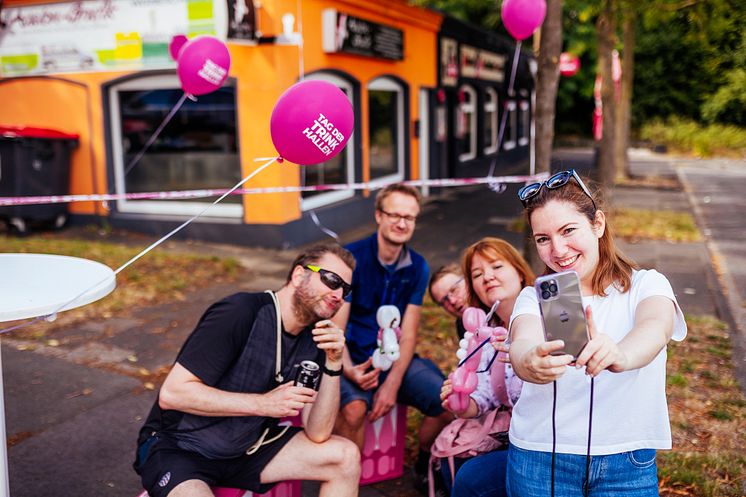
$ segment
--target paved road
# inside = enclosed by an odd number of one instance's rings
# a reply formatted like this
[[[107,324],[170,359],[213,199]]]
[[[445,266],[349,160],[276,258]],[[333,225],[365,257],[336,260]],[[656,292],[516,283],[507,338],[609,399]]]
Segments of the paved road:
[[[733,356],[742,388],[746,388],[746,223],[744,219],[746,212],[746,161],[726,160],[676,160],[676,169],[688,195],[688,199],[691,204],[706,238],[706,242],[724,294],[730,316],[725,316],[737,332],[733,335],[735,348]]]

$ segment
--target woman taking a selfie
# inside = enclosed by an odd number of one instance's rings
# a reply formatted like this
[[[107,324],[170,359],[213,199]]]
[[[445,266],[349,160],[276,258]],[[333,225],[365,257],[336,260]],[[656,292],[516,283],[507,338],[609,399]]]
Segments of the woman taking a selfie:
[[[538,299],[534,288],[525,288],[517,300],[511,318],[509,356],[515,371],[525,382],[511,420],[507,478],[509,495],[525,497],[536,496],[658,496],[658,486],[655,450],[672,448],[665,391],[666,345],[670,339],[683,340],[686,334],[686,325],[668,279],[654,270],[641,270],[615,246],[604,212],[597,208],[597,201],[574,170],[557,173],[545,182],[525,186],[519,192],[540,258],[546,266],[546,274],[573,270],[579,276],[589,340],[574,362],[571,355],[562,353],[562,340],[545,341]]]
[[[506,326],[519,293],[524,286],[533,284],[534,274],[530,267],[514,247],[502,239],[486,237],[468,247],[462,255],[462,274],[467,275],[465,294],[467,302],[459,307],[461,314],[467,305],[480,308],[488,313],[495,302],[499,302],[488,326]],[[456,411],[448,404],[448,398],[452,391],[450,380],[446,380],[440,394],[445,408],[460,418],[475,418],[497,408],[508,412],[520,393],[522,382],[514,374],[508,364],[504,369],[493,363],[490,370],[477,374],[478,381],[476,390],[472,393],[466,411]],[[455,465],[457,469],[451,496],[460,497],[474,495],[499,497],[505,495],[505,471],[508,453],[504,450],[497,450],[466,459],[456,458]],[[484,346],[479,371],[486,369],[496,352],[491,346]],[[450,481],[447,461],[442,461],[441,466],[446,474],[446,481]],[[440,285],[434,293],[439,296]],[[504,395],[497,394],[501,389]]]

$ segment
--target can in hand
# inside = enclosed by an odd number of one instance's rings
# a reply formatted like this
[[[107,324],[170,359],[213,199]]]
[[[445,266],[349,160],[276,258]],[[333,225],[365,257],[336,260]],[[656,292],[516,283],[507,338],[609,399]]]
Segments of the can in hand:
[[[309,360],[305,360],[300,363],[294,385],[297,386],[301,386],[317,390],[320,377],[320,370],[319,365],[314,362]]]

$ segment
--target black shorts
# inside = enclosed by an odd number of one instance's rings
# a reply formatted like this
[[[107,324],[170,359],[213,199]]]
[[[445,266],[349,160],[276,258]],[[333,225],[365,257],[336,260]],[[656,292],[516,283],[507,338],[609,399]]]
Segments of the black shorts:
[[[136,468],[141,476],[142,482],[150,497],[166,497],[176,486],[185,481],[194,479],[204,481],[211,487],[215,486],[248,490],[259,493],[268,492],[277,483],[263,484],[259,481],[261,473],[266,466],[279,452],[302,428],[291,426],[280,438],[266,445],[261,446],[255,453],[228,459],[209,459],[197,453],[179,448],[174,441],[167,437],[156,435],[157,439],[147,439],[152,443],[144,456],[144,462],[140,463]],[[268,438],[272,437],[278,431],[270,431]]]

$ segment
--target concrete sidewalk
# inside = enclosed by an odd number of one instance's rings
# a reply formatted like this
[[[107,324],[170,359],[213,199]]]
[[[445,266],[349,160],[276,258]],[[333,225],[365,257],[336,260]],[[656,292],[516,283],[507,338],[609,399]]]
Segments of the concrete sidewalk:
[[[2,357],[4,363],[7,433],[14,443],[9,450],[10,493],[15,497],[99,495],[130,497],[138,493],[139,481],[131,468],[136,433],[156,394],[143,388],[142,381],[127,373],[129,355],[137,355],[138,365],[152,370],[171,364],[178,349],[206,307],[216,299],[240,289],[253,291],[280,287],[296,251],[280,251],[193,242],[167,243],[168,250],[202,251],[213,254],[234,256],[253,272],[250,279],[233,286],[215,286],[187,295],[186,301],[135,310],[129,316],[117,316],[60,333],[84,337],[67,347],[24,349],[25,343],[11,336],[3,338]],[[618,187],[612,193],[614,206],[693,212],[707,237],[703,242],[676,244],[660,241],[622,241],[622,248],[643,267],[655,267],[669,278],[685,313],[714,315],[736,326],[745,322],[742,293],[746,285],[746,254],[743,248],[744,217],[733,214],[743,211],[746,165],[739,161],[723,169],[708,162],[685,162],[641,151],[631,151],[633,174],[641,176],[663,176],[683,183],[687,188]],[[484,236],[501,236],[520,248],[524,245],[523,235],[509,230],[510,223],[522,212],[515,195],[519,185],[511,185],[500,195],[482,187],[452,189],[426,202],[412,246],[426,256],[432,268],[457,260],[461,249]],[[416,496],[408,470],[403,478],[362,488],[361,496]],[[554,154],[556,169],[575,167],[581,171],[590,171],[594,153],[589,149],[561,149]],[[372,223],[342,237],[345,243],[375,230]],[[304,485],[304,495],[315,495],[316,485]],[[98,362],[80,361],[80,357],[98,357]],[[743,334],[734,333],[735,342],[743,343]],[[717,272],[712,265],[715,256]]]

